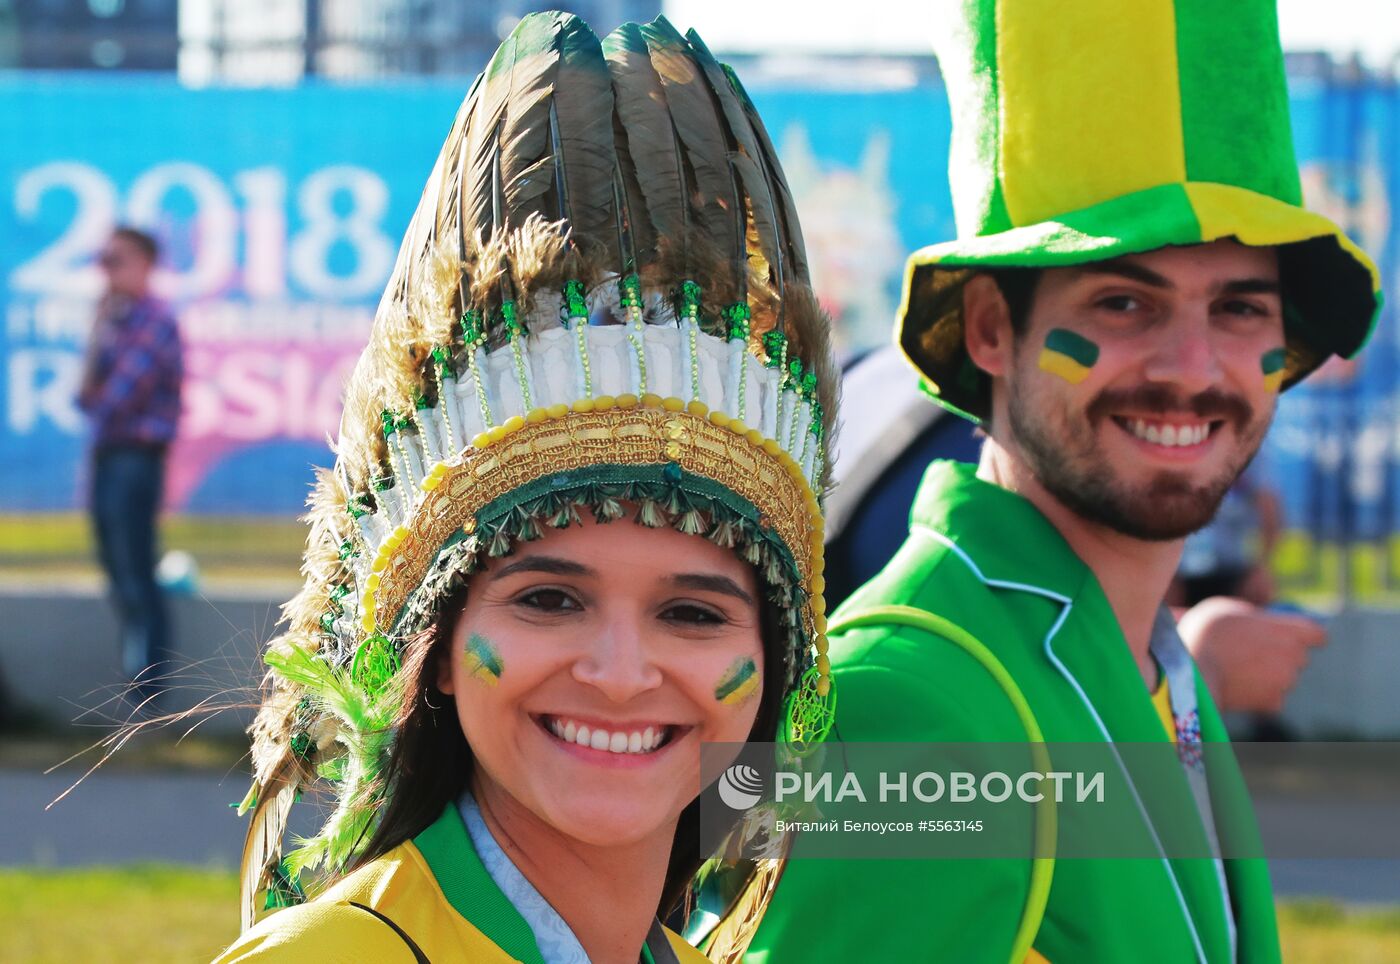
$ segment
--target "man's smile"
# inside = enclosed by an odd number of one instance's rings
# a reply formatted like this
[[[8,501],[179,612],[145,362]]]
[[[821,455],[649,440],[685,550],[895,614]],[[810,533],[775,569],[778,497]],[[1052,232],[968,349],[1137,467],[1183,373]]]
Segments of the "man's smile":
[[[1224,423],[1224,420],[1168,420],[1114,415],[1111,420],[1135,439],[1152,446],[1165,449],[1200,449]]]

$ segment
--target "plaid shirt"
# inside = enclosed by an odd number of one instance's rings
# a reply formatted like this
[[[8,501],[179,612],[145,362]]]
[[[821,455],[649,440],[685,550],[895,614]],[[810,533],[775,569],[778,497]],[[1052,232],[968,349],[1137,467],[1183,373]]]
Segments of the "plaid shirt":
[[[182,352],[177,322],[166,304],[148,296],[133,303],[119,315],[96,322],[87,386],[79,403],[92,419],[95,448],[126,445],[165,445],[173,440],[181,410]]]

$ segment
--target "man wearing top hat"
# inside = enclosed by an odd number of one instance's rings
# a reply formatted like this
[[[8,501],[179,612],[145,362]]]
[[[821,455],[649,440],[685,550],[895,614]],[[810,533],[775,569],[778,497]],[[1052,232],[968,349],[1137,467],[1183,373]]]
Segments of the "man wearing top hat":
[[[932,463],[914,505],[908,539],[889,565],[833,616],[830,654],[839,702],[837,733],[845,742],[1026,742],[1036,729],[1046,742],[1177,743],[1170,790],[1218,856],[1186,858],[1163,852],[1136,859],[1056,860],[1049,846],[1034,860],[789,861],[749,951],[749,961],[1271,962],[1280,956],[1268,871],[1262,859],[1221,859],[1218,841],[1255,830],[1238,769],[1228,749],[1204,766],[1199,744],[1228,741],[1217,711],[1162,604],[1186,535],[1205,524],[1264,439],[1279,394],[1335,354],[1351,358],[1366,342],[1381,302],[1374,265],[1331,222],[1302,208],[1273,0],[1066,0],[969,0],[948,4],[936,46],[955,118],[950,163],[959,237],[911,256],[896,337],[932,399],[980,424],[987,434],[979,466]]]

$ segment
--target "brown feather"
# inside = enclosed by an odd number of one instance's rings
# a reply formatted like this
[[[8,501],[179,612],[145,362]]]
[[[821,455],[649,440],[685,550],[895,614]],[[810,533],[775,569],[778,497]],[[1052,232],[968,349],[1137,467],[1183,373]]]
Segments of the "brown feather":
[[[762,153],[750,118],[723,69],[693,29],[686,34],[694,58],[701,68],[715,100],[719,104],[730,144],[729,158],[736,171],[746,196],[745,205],[750,230],[756,237],[757,245],[750,248],[750,260],[761,260],[760,272],[765,283],[781,291],[784,282],[783,257],[778,238],[778,216],[774,209],[773,190],[762,166]]]
[[[590,28],[575,16],[562,18],[558,38],[558,77],[553,93],[556,108],[551,118],[556,127],[565,194],[555,216],[569,221],[574,239],[593,249],[588,253],[621,266],[622,254],[618,249],[615,183],[618,166],[613,132],[614,94],[601,44]]]
[[[257,895],[266,890],[281,860],[283,838],[286,828],[288,814],[307,775],[304,764],[288,750],[282,761],[266,779],[256,784],[257,799],[252,809],[240,867],[241,930],[246,931],[254,924],[257,913]]]
[[[726,65],[721,65],[748,116],[760,151],[762,165],[769,179],[774,195],[785,246],[784,264],[791,267],[791,274],[783,280],[810,284],[809,268],[799,220],[795,203],[779,162],[776,150],[752,101],[733,70]]]
[[[726,247],[732,263],[742,263],[746,257],[744,210],[736,191],[735,178],[729,163],[727,142],[714,99],[686,41],[664,17],[659,17],[640,28],[662,88],[682,152],[683,168],[693,180],[691,199],[692,222],[715,243]]]
[[[646,262],[656,256],[655,246],[660,239],[681,238],[688,229],[688,206],[680,149],[664,91],[655,70],[641,26],[627,22],[603,39],[602,46],[614,87],[619,158],[628,192],[627,199],[639,259]],[[629,175],[634,172],[635,187]]]

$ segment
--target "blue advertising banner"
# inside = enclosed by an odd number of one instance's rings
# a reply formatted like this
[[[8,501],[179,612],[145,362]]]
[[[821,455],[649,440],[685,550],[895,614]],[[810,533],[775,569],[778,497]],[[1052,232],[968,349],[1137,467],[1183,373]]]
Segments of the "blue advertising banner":
[[[84,423],[74,401],[100,276],[92,259],[114,224],[127,222],[153,229],[166,249],[158,290],[177,306],[187,347],[186,409],[166,500],[176,512],[224,515],[290,515],[300,509],[313,465],[327,463],[326,436],[335,434],[341,385],[362,341],[419,192],[466,85],[442,80],[367,87],[310,85],[289,89],[185,89],[168,79],[16,74],[0,78],[0,479],[9,511],[73,512],[84,504]],[[846,351],[887,340],[906,252],[954,234],[945,167],[950,115],[940,86],[872,92],[780,88],[753,91],[782,156],[800,208],[819,296],[838,322]],[[1388,542],[1400,524],[1400,474],[1394,470],[1397,344],[1389,318],[1358,362],[1336,364],[1284,399],[1263,466],[1283,496],[1289,525],[1318,539]],[[1294,130],[1309,204],[1341,222],[1393,277],[1395,253],[1390,201],[1400,169],[1400,95],[1391,87],[1294,79]]]

